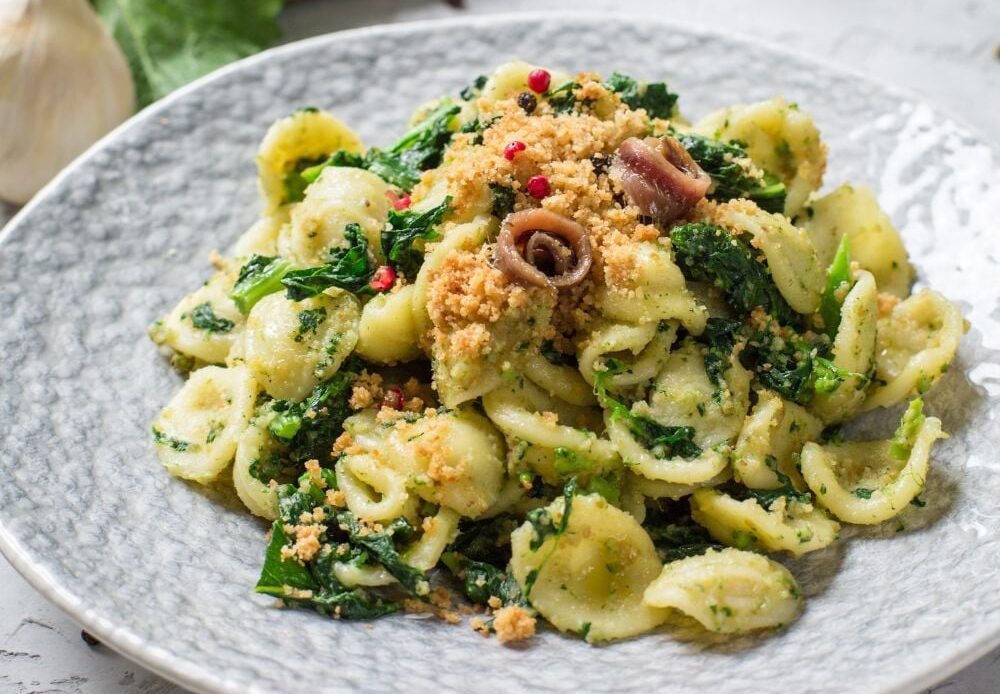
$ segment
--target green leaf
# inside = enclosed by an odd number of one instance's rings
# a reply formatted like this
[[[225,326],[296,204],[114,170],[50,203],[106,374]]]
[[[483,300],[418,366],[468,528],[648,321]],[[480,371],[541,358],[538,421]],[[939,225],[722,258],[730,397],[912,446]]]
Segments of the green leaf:
[[[564,502],[562,517],[557,525],[547,507],[540,508],[529,512],[526,517],[526,521],[531,524],[534,533],[529,545],[531,551],[538,551],[548,538],[553,537],[554,541],[548,553],[537,566],[527,575],[523,592],[524,599],[530,603],[530,595],[540,572],[551,558],[558,547],[559,538],[564,535],[569,523],[572,510],[573,498],[577,490],[577,480],[573,476],[564,487],[562,495]]]
[[[826,285],[821,298],[820,309],[825,331],[831,339],[835,338],[841,319],[841,308],[851,283],[851,263],[849,237],[845,232],[841,238],[834,258],[827,272]]]
[[[392,538],[391,528],[382,532],[366,531],[352,513],[346,511],[337,514],[337,522],[342,530],[347,531],[351,543],[365,548],[377,562],[383,566],[407,591],[416,596],[426,596],[429,591],[429,583],[423,571],[405,563],[397,551]]]
[[[651,118],[671,118],[679,95],[670,92],[664,82],[658,82],[643,84],[628,76],[617,72],[612,72],[606,81],[605,86],[619,95],[623,103],[633,110],[643,108]]]
[[[580,87],[577,82],[570,80],[548,90],[544,95],[555,113],[560,114],[572,113],[577,102],[574,91]]]
[[[713,225],[699,222],[679,225],[670,230],[670,236],[681,270],[688,279],[698,281],[710,281],[723,293],[727,302],[741,314],[748,314],[760,306],[784,325],[799,325],[802,318],[790,307],[773,282],[767,266],[745,238]]]
[[[742,326],[739,321],[722,317],[710,317],[707,322],[704,337],[708,344],[708,348],[704,358],[706,372],[712,384],[720,389],[724,384],[724,375],[731,365],[731,356],[739,337]]]
[[[440,558],[447,568],[462,581],[463,594],[472,602],[485,605],[491,597],[496,597],[505,605],[525,605],[519,586],[514,577],[490,563],[471,560],[457,552],[447,552]]]
[[[749,173],[747,167],[753,163],[741,142],[723,142],[712,138],[686,133],[672,133],[700,167],[712,178],[713,186],[707,197],[713,200],[724,201],[741,198],[750,199],[767,212],[783,212],[787,190],[785,185],[768,172],[764,172],[763,181]]]
[[[515,204],[515,194],[512,188],[498,183],[489,183],[489,187],[491,196],[491,214],[502,220],[512,212]]]
[[[185,84],[219,67],[257,52],[273,43],[281,35],[276,19],[284,0],[94,0],[95,8],[126,55],[133,74],[139,108],[143,107]]]
[[[901,419],[900,425],[895,432],[890,451],[892,458],[903,462],[909,458],[916,437],[926,418],[923,412],[923,398],[914,398],[909,404]]]
[[[423,251],[414,248],[414,243],[419,240],[426,241],[441,238],[434,228],[440,224],[444,216],[450,209],[451,196],[447,196],[440,204],[426,211],[418,212],[409,209],[400,211],[394,210],[389,211],[387,227],[381,232],[381,246],[390,266],[410,280],[414,280],[423,262]]]
[[[292,265],[279,257],[253,255],[241,268],[229,296],[243,315],[248,314],[255,304],[261,299],[268,295],[279,291],[283,288],[282,278],[293,269]]]
[[[359,224],[351,222],[346,225],[345,230],[346,247],[333,249],[328,253],[329,263],[320,266],[287,272],[281,280],[286,289],[287,298],[292,301],[300,301],[318,294],[331,287],[336,287],[357,293],[367,289],[375,270],[374,262],[368,251],[368,241]]]
[[[282,596],[284,592],[284,585],[296,589],[311,590],[317,588],[316,583],[308,569],[293,558],[283,559],[281,553],[282,548],[290,542],[284,531],[282,522],[276,519],[272,526],[271,540],[266,551],[265,562],[259,579],[255,588],[256,592]]]
[[[231,331],[235,324],[231,320],[221,317],[216,316],[211,303],[205,302],[195,307],[191,313],[191,320],[195,328],[211,332],[225,333]]]

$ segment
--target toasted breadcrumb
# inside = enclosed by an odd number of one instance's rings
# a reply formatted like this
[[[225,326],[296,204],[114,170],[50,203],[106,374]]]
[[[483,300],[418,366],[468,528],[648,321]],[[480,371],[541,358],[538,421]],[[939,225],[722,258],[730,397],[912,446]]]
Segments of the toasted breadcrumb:
[[[348,403],[351,409],[357,410],[369,407],[380,401],[384,396],[382,376],[376,373],[370,373],[366,370],[353,382],[351,396]]]
[[[510,605],[499,609],[494,613],[493,626],[499,642],[504,643],[525,640],[534,636],[536,629],[536,618],[523,608],[516,605]]]

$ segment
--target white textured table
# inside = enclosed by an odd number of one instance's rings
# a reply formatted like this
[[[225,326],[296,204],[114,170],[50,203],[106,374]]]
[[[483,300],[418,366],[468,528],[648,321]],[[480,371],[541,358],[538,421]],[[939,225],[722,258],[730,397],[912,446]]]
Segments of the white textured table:
[[[841,0],[836,3],[810,4],[788,0],[756,0],[752,3],[735,3],[725,0],[559,0],[547,2],[540,0],[467,0],[460,11],[439,0],[310,0],[292,4],[282,16],[288,40],[370,24],[480,13],[550,9],[587,9],[667,16],[766,39],[859,70],[873,78],[909,87],[937,106],[957,115],[996,142],[1000,142],[1000,5],[996,0],[912,0],[904,4],[891,0]],[[101,646],[90,646],[82,640],[79,626],[45,601],[0,557],[0,694],[55,692],[96,694],[179,693],[180,689]],[[1000,690],[1000,653],[1000,648],[932,690],[937,694],[997,694]],[[0,204],[0,225],[14,212]]]

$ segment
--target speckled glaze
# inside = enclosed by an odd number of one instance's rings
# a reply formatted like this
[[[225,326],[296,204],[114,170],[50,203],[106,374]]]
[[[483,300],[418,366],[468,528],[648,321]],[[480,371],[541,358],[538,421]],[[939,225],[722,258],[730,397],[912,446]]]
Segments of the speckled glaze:
[[[0,422],[0,549],[33,584],[110,646],[190,688],[208,691],[506,692],[579,689],[593,693],[652,690],[733,692],[780,687],[786,691],[912,691],[946,676],[1000,642],[1000,430],[996,413],[1000,404],[1000,153],[961,125],[910,97],[775,49],[653,19],[522,17],[370,28],[311,40],[257,56],[205,79],[135,117],[65,172],[8,227],[0,247]],[[672,624],[656,634],[596,648],[546,630],[527,648],[505,648],[464,628],[403,615],[364,624],[331,621],[303,611],[278,613],[250,590],[262,562],[264,527],[242,511],[232,495],[172,480],[154,459],[147,424],[180,383],[144,334],[148,323],[209,274],[208,251],[227,247],[256,217],[253,155],[269,122],[305,104],[330,108],[375,145],[391,139],[414,106],[442,92],[455,93],[475,75],[513,57],[572,70],[621,71],[669,80],[689,117],[726,104],[783,94],[814,115],[831,149],[827,188],[848,180],[871,184],[902,231],[921,281],[959,301],[972,325],[956,362],[927,402],[953,436],[936,448],[925,508],[912,507],[882,528],[851,531],[849,541],[789,564],[807,593],[805,613],[789,630],[764,637],[708,638]],[[885,435],[898,412],[870,417],[860,428]]]

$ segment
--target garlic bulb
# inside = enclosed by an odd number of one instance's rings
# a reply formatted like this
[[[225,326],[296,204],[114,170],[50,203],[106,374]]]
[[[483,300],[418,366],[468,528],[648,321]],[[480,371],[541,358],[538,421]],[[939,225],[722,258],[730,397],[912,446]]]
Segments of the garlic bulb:
[[[61,169],[91,144],[129,116],[135,109],[135,89],[125,56],[102,24],[87,0],[0,0],[0,198],[16,203],[24,203]]]

